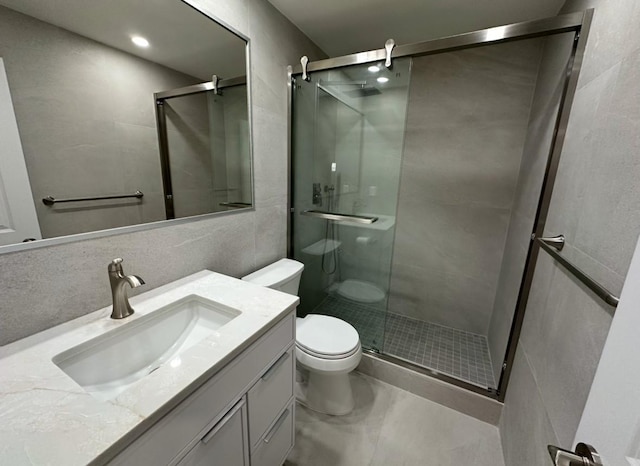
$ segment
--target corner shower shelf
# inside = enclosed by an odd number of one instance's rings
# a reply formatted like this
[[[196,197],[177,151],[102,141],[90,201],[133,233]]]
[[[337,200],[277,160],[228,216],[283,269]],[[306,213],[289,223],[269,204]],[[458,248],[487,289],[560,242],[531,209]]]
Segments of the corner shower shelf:
[[[341,243],[342,242],[330,239],[323,239],[302,249],[302,252],[310,255],[319,256],[333,251],[337,249],[341,246]]]

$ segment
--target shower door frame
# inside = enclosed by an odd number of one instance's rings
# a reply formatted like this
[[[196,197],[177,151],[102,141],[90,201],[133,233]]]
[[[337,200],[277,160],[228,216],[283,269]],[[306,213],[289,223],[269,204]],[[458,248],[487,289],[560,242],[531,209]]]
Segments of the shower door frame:
[[[163,186],[163,196],[165,208],[166,220],[176,219],[175,214],[173,195],[173,186],[171,177],[170,162],[170,154],[167,129],[166,116],[164,105],[166,100],[181,97],[213,91],[216,92],[225,88],[243,85],[247,84],[246,76],[235,77],[235,78],[222,79],[214,85],[213,81],[200,83],[180,88],[154,93],[156,122],[159,146],[159,152],[161,164],[161,170]],[[254,196],[253,181],[253,174],[252,177],[251,187],[252,195],[252,201]],[[238,207],[241,208],[247,208],[252,206],[250,205]],[[249,105],[248,114],[250,118],[251,113]]]
[[[524,269],[515,309],[498,387],[487,389],[386,354],[365,350],[371,356],[389,362],[502,402],[504,401],[521,331],[540,246],[535,239],[543,235],[571,110],[581,68],[594,9],[547,18],[495,27],[418,43],[397,46],[392,50],[391,59],[403,57],[415,57],[449,52],[476,47],[573,32],[574,38],[570,59],[567,67],[563,91],[561,95],[552,138]],[[292,163],[293,85],[295,77],[303,74],[302,65],[288,66],[288,182],[289,215],[287,219],[288,257],[292,257],[293,239],[291,226],[294,213],[292,194]],[[382,48],[338,57],[309,62],[306,68],[307,73],[383,61],[387,58],[386,49]]]

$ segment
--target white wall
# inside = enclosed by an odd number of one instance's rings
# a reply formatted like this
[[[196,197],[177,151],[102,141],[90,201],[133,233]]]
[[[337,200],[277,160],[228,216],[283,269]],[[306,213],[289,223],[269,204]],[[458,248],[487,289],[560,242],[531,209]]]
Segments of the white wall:
[[[0,344],[4,344],[111,304],[106,268],[108,262],[115,257],[124,257],[125,272],[141,275],[147,283],[140,291],[148,290],[204,268],[238,277],[286,255],[287,176],[287,101],[286,64],[297,62],[304,53],[312,59],[324,58],[323,53],[295,27],[265,0],[189,0],[192,4],[251,38],[251,76],[256,211],[239,213],[201,221],[140,232],[8,254],[0,255]]]

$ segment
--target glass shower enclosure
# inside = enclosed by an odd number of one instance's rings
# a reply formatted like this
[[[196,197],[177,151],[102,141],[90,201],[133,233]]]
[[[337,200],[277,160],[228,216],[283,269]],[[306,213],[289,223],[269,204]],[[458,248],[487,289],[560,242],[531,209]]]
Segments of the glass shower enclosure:
[[[301,214],[294,217],[293,256],[305,264],[299,292],[304,297],[299,308],[302,315],[312,312],[338,317],[351,323],[358,329],[363,347],[379,352],[383,345],[400,174],[410,72],[410,59],[402,59],[395,62],[393,71],[379,69],[373,81],[369,65],[316,73],[307,81],[297,79],[294,91],[294,153],[302,155],[293,159],[292,169],[294,209]]]
[[[291,213],[289,229],[290,256],[306,265],[300,283],[299,317],[311,313],[335,316],[352,324],[358,330],[364,351],[377,357],[501,400],[504,396],[538,252],[533,238],[542,236],[570,108],[591,14],[586,12],[515,24],[402,47],[390,54],[384,49],[321,61],[291,70]]]

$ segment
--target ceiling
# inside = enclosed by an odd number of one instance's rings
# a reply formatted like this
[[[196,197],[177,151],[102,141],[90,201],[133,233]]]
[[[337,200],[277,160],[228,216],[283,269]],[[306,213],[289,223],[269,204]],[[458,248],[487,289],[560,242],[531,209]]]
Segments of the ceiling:
[[[324,0],[320,1],[288,0],[269,0],[272,4],[329,55],[333,57],[367,50],[383,48],[386,40],[392,37],[398,45],[413,43],[505,24],[542,18],[556,15],[565,0],[353,0]]]
[[[179,0],[155,0],[148,2],[137,0],[107,0],[99,1],[77,0],[0,0],[1,5],[118,49],[163,65],[209,82],[213,73],[223,78],[241,76],[246,74],[245,41]],[[139,35],[148,39],[152,46],[145,49],[135,46],[130,39],[132,35]]]

